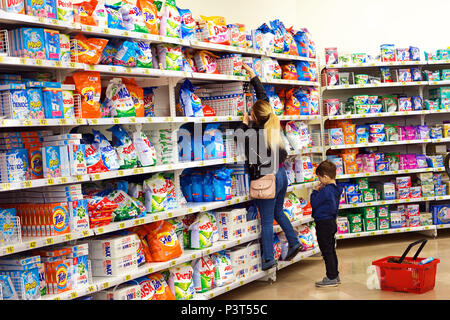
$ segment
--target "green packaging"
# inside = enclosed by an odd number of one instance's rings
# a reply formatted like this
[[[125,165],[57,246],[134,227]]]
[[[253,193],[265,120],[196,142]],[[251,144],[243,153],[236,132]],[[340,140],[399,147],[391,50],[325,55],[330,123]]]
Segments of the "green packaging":
[[[395,125],[389,124],[385,124],[385,127],[386,141],[397,141],[399,140],[399,136],[398,127]]]
[[[354,224],[350,224],[350,233],[356,233],[363,232],[363,224],[361,223],[356,223]]]
[[[389,206],[378,206],[377,209],[377,217],[380,218],[389,217]]]
[[[377,220],[376,218],[372,218],[370,219],[364,219],[364,231],[376,231],[377,229]]]
[[[429,99],[450,99],[450,87],[439,87],[441,88],[430,89],[429,92]]]
[[[442,70],[441,71],[441,80],[450,80],[450,69],[444,69]]]
[[[369,76],[366,74],[357,74],[359,75],[355,75],[355,80],[356,84],[368,84],[368,82]]]
[[[397,111],[397,107],[398,105],[397,100],[398,102],[397,96],[393,95],[386,95],[381,97],[381,101],[383,108],[383,112],[393,112]]]
[[[369,178],[365,177],[361,178],[357,178],[356,181],[358,185],[359,190],[364,190],[369,189]]]
[[[366,207],[362,208],[362,214],[364,219],[372,219],[376,218],[377,214],[377,211],[375,206],[370,206],[372,207]]]
[[[371,188],[370,188],[362,191],[363,202],[371,202],[376,200],[376,196],[375,189]]]
[[[370,111],[371,105],[365,104],[361,105],[356,105],[356,114],[366,114],[370,113]]]
[[[355,224],[362,223],[362,215],[360,214],[351,214],[347,215],[348,220],[350,224]]]

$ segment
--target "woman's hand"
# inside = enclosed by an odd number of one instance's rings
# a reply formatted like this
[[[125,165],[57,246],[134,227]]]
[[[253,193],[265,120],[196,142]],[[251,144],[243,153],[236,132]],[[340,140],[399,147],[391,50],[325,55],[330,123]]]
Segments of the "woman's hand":
[[[249,123],[249,117],[248,113],[244,113],[243,118],[243,123],[247,125],[248,127]]]
[[[246,64],[244,62],[242,67],[244,67],[242,68],[246,70],[250,78],[250,79],[256,76],[252,68],[251,68]]]

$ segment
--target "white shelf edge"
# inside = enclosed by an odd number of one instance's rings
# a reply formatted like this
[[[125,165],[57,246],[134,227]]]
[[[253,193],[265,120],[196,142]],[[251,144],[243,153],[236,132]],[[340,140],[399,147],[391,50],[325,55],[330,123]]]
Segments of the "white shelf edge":
[[[436,225],[430,225],[428,226],[410,227],[396,228],[392,228],[384,230],[367,231],[356,233],[336,234],[336,240],[348,239],[355,238],[372,236],[390,234],[421,231],[426,230],[436,230]]]

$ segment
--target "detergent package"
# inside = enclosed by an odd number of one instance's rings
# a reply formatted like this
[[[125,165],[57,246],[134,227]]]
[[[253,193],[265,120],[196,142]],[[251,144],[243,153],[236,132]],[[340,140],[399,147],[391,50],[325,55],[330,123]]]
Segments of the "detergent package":
[[[104,165],[107,169],[107,171],[116,170],[120,169],[119,168],[119,161],[116,152],[109,142],[104,136],[103,134],[96,130],[93,130],[94,136],[94,142],[98,144],[98,149],[99,151]]]
[[[202,117],[203,115],[202,104],[200,99],[194,92],[194,88],[191,82],[187,78],[181,86],[179,95],[180,97],[180,102],[184,112],[184,116],[189,117]]]
[[[203,142],[205,150],[205,160],[225,158],[225,150],[222,133],[219,129],[220,124],[207,124],[203,137]]]
[[[306,251],[314,248],[314,237],[310,229],[307,225],[301,225],[297,230],[299,240],[302,246],[302,251]]]
[[[184,39],[190,40],[194,40],[195,31],[196,23],[194,19],[190,10],[188,9],[182,9],[178,8],[179,14],[181,18],[181,38]]]
[[[147,252],[146,259],[147,262],[162,262],[171,260],[180,257],[182,253],[181,247],[174,227],[166,221],[159,221],[148,225],[143,226],[137,231],[141,237],[144,232],[145,234],[146,243],[142,242],[144,246],[143,248],[144,252]]]
[[[174,294],[177,300],[190,300],[194,298],[195,289],[193,277],[194,271],[192,267],[190,262],[186,262],[179,265],[175,267],[169,268],[170,274],[168,282],[170,289]]]
[[[106,105],[108,105],[111,111],[111,115],[114,117],[132,117],[136,116],[135,106],[130,94],[125,84],[123,84],[121,78],[113,78],[110,82],[106,90]]]
[[[269,101],[272,107],[273,112],[278,116],[283,115],[284,106],[283,105],[281,101],[279,96],[275,94],[275,87],[270,85],[265,85],[264,87],[266,91]]]
[[[154,294],[152,300],[176,300],[176,299],[174,295],[170,289],[164,277],[161,273],[154,273],[147,277],[151,280],[151,286],[152,286],[154,290]]]
[[[200,293],[212,290],[214,281],[215,273],[215,265],[213,260],[210,256],[206,256],[193,261],[192,264],[194,271],[193,276],[194,286],[196,292]]]
[[[213,284],[214,288],[218,287],[222,287],[226,285],[230,284],[235,281],[235,276],[232,265],[230,257],[225,251],[220,251],[212,255],[214,261],[215,267],[215,275]]]
[[[138,162],[142,167],[147,166],[152,166],[156,165],[156,151],[154,147],[146,135],[142,132],[133,132],[133,143],[135,147],[138,158]]]
[[[181,36],[181,18],[178,10],[175,3],[175,0],[166,0],[162,9],[162,15],[160,19],[160,35],[169,37],[180,38]]]
[[[167,195],[167,184],[165,179],[162,174],[155,174],[149,179],[145,180],[143,185],[143,189],[145,196],[145,206],[149,212],[151,207],[151,212],[161,212],[165,210],[166,201]]]
[[[193,249],[202,249],[207,248],[212,246],[213,242],[213,225],[210,218],[210,215],[204,212],[200,212],[197,216],[193,223],[189,226],[190,240],[190,247]]]
[[[75,81],[76,90],[81,96],[81,102],[82,118],[101,118],[100,105],[100,94],[101,90],[100,73],[98,72],[77,72],[73,74],[74,83]]]
[[[47,60],[55,60],[59,61],[60,59],[60,48],[61,50],[59,31],[54,30],[44,29],[45,48],[46,56]]]
[[[216,16],[210,17],[206,17],[201,15],[200,18],[204,22],[206,26],[203,30],[203,37],[205,41],[213,43],[226,45],[230,45],[229,35],[227,26],[223,17]]]
[[[126,131],[119,125],[115,125],[111,128],[107,130],[113,134],[113,145],[117,152],[119,160],[120,169],[126,169],[133,168],[137,166],[137,155],[134,146],[130,137]]]
[[[119,6],[119,12],[122,16],[123,22],[125,29],[136,32],[149,33],[144,21],[144,18],[140,9],[136,6],[130,4],[126,2],[121,2],[117,5]]]
[[[163,70],[167,70],[180,71],[182,64],[182,50],[181,46],[174,45],[170,44],[160,44],[156,46],[157,50],[157,56]]]
[[[69,23],[74,21],[74,12],[73,5],[71,0],[58,0],[57,3],[57,16],[58,20],[64,21]]]
[[[137,63],[137,59],[141,52],[138,46],[135,42],[129,41],[124,41],[120,46],[118,49],[116,54],[113,59],[113,64],[118,65],[129,67],[135,67]]]
[[[108,26],[109,28],[125,30],[124,24],[123,22],[122,15],[119,11],[120,7],[118,6],[109,5],[105,5],[105,7],[107,14],[107,18]]]
[[[193,58],[195,62],[198,72],[213,74],[219,74],[217,63],[217,58],[219,57],[210,52],[205,50],[202,50],[195,53]]]
[[[74,53],[75,60],[79,62],[79,63],[83,63],[91,65],[96,65],[100,62],[102,57],[102,53],[108,42],[108,40],[99,38],[87,38],[82,34],[78,34],[73,38],[77,41],[73,44],[77,46],[70,49],[72,53]]]
[[[153,66],[153,60],[152,53],[150,45],[150,42],[146,41],[137,41],[136,43],[138,50],[139,48],[138,53],[136,66],[139,67],[148,68],[152,68]]]
[[[118,208],[114,210],[113,215],[113,221],[121,221],[126,220],[133,219],[141,215],[145,211],[141,209],[137,202],[132,199],[127,193],[122,190],[113,190],[107,197],[107,199],[118,205]]]
[[[149,0],[138,0],[137,3],[137,7],[141,10],[143,17],[144,22],[146,27],[150,34],[155,34],[155,35],[159,33],[159,23],[160,21],[158,15],[157,9],[153,1]]]

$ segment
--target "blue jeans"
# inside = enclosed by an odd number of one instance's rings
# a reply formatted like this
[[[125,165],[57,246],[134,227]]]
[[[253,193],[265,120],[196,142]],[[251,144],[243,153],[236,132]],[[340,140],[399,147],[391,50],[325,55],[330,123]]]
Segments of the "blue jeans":
[[[276,195],[274,199],[254,199],[260,215],[262,228],[261,234],[262,240],[262,253],[263,261],[269,261],[274,259],[273,244],[274,239],[273,220],[275,219],[284,232],[289,244],[290,249],[299,243],[298,238],[289,220],[286,216],[283,211],[284,200],[288,184],[287,176],[284,167],[281,167],[276,174]]]

